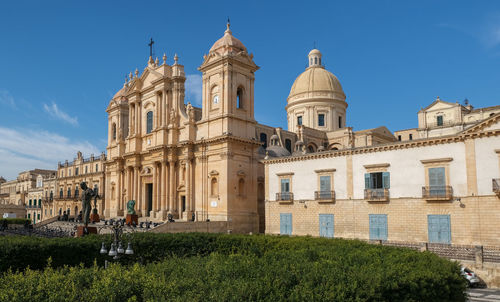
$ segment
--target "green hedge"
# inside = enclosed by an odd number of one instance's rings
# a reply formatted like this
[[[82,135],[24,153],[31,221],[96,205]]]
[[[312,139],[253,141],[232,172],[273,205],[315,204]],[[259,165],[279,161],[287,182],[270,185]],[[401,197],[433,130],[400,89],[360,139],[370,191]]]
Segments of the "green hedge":
[[[10,266],[16,269],[25,269],[20,260],[11,259],[11,264],[6,264],[7,257],[25,258],[25,264],[40,270],[26,269],[22,272],[4,271],[0,281],[0,301],[128,301],[142,300],[159,301],[194,301],[215,300],[238,301],[257,300],[280,301],[290,300],[371,301],[465,301],[465,282],[460,275],[458,264],[445,260],[431,253],[370,244],[354,240],[331,239],[304,237],[290,237],[200,234],[137,234],[132,238],[135,254],[130,261],[141,261],[147,265],[116,264],[106,270],[100,265],[105,257],[97,254],[102,237],[94,236],[77,239],[65,239],[3,238],[0,242],[0,263],[3,269]],[[42,269],[48,257],[52,257],[50,267]],[[75,265],[81,259],[82,265],[69,267],[61,264]]]
[[[25,224],[27,221],[30,225],[31,224],[31,220],[30,219],[20,218],[0,218],[0,226],[5,222],[3,221],[7,221],[7,224]]]

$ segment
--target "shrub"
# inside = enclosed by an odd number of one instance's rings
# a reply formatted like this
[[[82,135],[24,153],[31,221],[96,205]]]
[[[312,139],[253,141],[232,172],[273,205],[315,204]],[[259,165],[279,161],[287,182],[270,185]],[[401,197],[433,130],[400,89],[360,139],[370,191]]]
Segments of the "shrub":
[[[20,218],[0,218],[0,225],[3,225],[4,221],[6,221],[8,225],[9,224],[23,224],[21,225],[27,224],[25,223],[31,224],[31,220],[30,219]]]
[[[105,257],[98,254],[102,237],[97,236],[75,239],[71,238],[63,239],[6,238],[0,242],[0,262],[5,271],[6,255],[22,257],[30,253],[36,253],[27,259],[30,269],[22,267],[21,261],[15,261],[15,269],[25,269],[21,272],[6,270],[0,280],[0,301],[50,300],[55,301],[144,301],[198,301],[213,300],[236,301],[258,300],[281,301],[295,300],[374,301],[464,301],[465,282],[459,274],[459,265],[428,252],[423,253],[407,249],[368,244],[361,241],[304,237],[290,237],[200,234],[136,234],[132,239],[136,254],[127,261],[104,270],[101,264]],[[38,260],[39,264],[35,263],[37,249],[42,252]],[[146,265],[130,264],[131,261],[142,261]],[[50,266],[43,268],[51,256]],[[9,247],[9,251],[4,252],[4,247]],[[75,266],[80,260],[82,265]]]

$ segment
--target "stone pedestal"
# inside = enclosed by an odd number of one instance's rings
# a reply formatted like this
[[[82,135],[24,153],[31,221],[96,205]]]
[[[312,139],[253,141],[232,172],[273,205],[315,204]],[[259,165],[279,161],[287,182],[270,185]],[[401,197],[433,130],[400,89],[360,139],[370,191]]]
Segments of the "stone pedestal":
[[[93,224],[94,223],[100,222],[100,218],[98,214],[96,213],[94,213],[90,215],[90,220]]]
[[[86,235],[93,234],[97,234],[97,229],[96,227],[92,227],[88,226],[87,227],[83,226],[78,226],[77,229],[77,237],[82,237]]]
[[[137,224],[138,226],[138,215],[134,214],[127,214],[126,217],[126,224],[129,225],[133,224],[134,221],[136,226]]]

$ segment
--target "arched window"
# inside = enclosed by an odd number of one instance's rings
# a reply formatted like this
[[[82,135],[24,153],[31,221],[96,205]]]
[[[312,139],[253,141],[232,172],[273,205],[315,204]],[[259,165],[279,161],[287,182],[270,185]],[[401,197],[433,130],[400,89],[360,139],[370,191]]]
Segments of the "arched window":
[[[243,178],[240,178],[238,185],[238,195],[240,196],[244,196],[245,194],[244,187],[245,189],[245,182]]]
[[[285,139],[285,147],[291,154],[292,150],[291,145],[291,140],[289,139]]]
[[[318,63],[317,60],[319,58],[315,57],[314,60],[314,64],[317,64]]]
[[[217,196],[218,194],[218,182],[216,177],[213,177],[211,181],[211,195],[213,196]]]
[[[154,112],[151,111],[147,112],[147,124],[146,122],[147,126],[146,133],[151,133],[153,128],[153,113]]]
[[[244,107],[243,100],[244,102],[243,97],[243,88],[241,87],[240,86],[237,90],[237,108],[243,109],[242,108]]]
[[[41,207],[42,200],[40,198],[38,201],[38,207],[42,208]]]
[[[308,149],[308,150],[310,153],[314,153],[315,151],[313,146],[309,146]]]
[[[264,143],[263,146],[264,149],[268,148],[267,147],[267,134],[265,133],[261,133],[260,136],[260,142]]]
[[[59,196],[60,194],[60,198],[63,198],[63,190],[61,187],[60,192]]]
[[[116,140],[116,123],[113,123],[112,126],[112,139],[115,140]]]
[[[75,197],[79,197],[79,190],[78,185],[75,189]]]
[[[70,198],[71,196],[71,188],[68,187],[67,192],[67,197]]]

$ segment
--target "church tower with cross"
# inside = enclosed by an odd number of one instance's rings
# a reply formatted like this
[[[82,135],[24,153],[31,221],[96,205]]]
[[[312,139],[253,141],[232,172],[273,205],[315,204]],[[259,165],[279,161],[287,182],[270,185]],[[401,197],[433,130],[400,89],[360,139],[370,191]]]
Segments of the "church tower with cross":
[[[174,56],[172,66],[164,55],[162,64],[153,57],[153,39],[148,43],[150,55],[147,65],[142,72],[136,71],[127,77],[123,86],[112,99],[108,107],[108,160],[106,164],[106,217],[124,217],[128,200],[135,200],[140,219],[163,221],[168,217],[185,221],[225,221],[232,224],[232,229],[237,232],[259,232],[259,220],[264,219],[257,206],[257,191],[252,188],[260,181],[260,195],[263,196],[263,167],[258,161],[263,156],[257,152],[261,144],[255,139],[257,123],[254,118],[254,73],[258,68],[244,45],[233,36],[228,22],[224,36],[216,41],[205,56],[199,69],[202,73],[203,83],[203,94],[201,108],[193,106],[190,100],[185,99],[185,76],[183,66],[179,64],[178,55]]]

